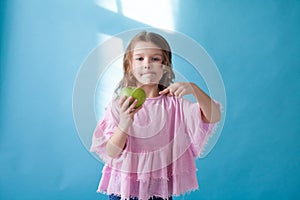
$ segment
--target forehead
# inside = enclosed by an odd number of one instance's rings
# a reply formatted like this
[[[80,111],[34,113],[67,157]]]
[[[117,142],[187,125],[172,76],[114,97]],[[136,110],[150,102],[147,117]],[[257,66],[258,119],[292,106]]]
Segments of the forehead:
[[[134,44],[133,54],[148,54],[146,53],[153,54],[162,54],[162,52],[161,48],[156,45],[155,44],[151,42],[139,41],[140,42],[136,42],[135,46]]]

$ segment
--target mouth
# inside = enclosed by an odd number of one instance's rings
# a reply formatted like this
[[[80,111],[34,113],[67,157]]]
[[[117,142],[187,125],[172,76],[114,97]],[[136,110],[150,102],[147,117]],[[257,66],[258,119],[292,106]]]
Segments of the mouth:
[[[155,75],[155,73],[153,72],[145,72],[147,73],[142,73],[142,75]]]

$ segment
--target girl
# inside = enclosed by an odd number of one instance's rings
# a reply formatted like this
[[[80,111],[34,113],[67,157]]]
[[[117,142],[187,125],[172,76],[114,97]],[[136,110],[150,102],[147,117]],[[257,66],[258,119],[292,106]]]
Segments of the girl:
[[[172,68],[171,51],[169,44],[161,35],[151,32],[139,32],[132,40],[127,47],[123,60],[124,76],[119,85],[118,89],[129,86],[143,88],[146,94],[146,100],[141,107],[135,108],[138,102],[131,97],[117,97],[109,104],[103,117],[98,123],[93,135],[91,151],[96,152],[105,163],[97,192],[107,193],[110,199],[172,199],[172,195],[179,195],[198,188],[194,158],[199,157],[208,137],[212,133],[216,122],[220,121],[220,112],[219,105],[206,94],[194,83],[182,82],[173,83],[174,75]],[[197,103],[191,102],[181,97],[190,94],[195,96]]]

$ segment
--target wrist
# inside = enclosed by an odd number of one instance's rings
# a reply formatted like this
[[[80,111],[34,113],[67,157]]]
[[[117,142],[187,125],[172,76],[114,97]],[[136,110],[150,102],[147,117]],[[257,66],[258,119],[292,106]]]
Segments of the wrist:
[[[190,85],[192,89],[192,93],[196,98],[197,90],[199,90],[199,87],[195,84],[196,83],[190,82]]]
[[[127,134],[129,127],[121,123],[119,123],[118,128],[121,132]]]

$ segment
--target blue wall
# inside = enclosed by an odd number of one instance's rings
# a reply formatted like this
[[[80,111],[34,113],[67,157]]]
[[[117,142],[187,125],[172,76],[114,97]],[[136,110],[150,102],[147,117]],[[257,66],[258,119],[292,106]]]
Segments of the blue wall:
[[[300,25],[300,1],[219,1],[183,1],[177,1],[177,8],[174,12],[175,30],[185,34],[194,39],[205,48],[218,66],[226,88],[227,98],[227,107],[226,120],[221,137],[212,152],[206,157],[197,161],[200,190],[184,196],[185,199],[299,199],[300,177],[300,68]],[[93,1],[68,0],[36,1],[11,0],[0,2],[1,47],[0,92],[0,199],[7,200],[24,199],[107,199],[104,195],[95,193],[101,173],[102,165],[88,152],[79,139],[73,119],[72,106],[72,97],[73,85],[80,66],[91,50],[99,44],[98,33],[114,35],[120,32],[149,25],[138,20],[129,18],[96,5]]]

